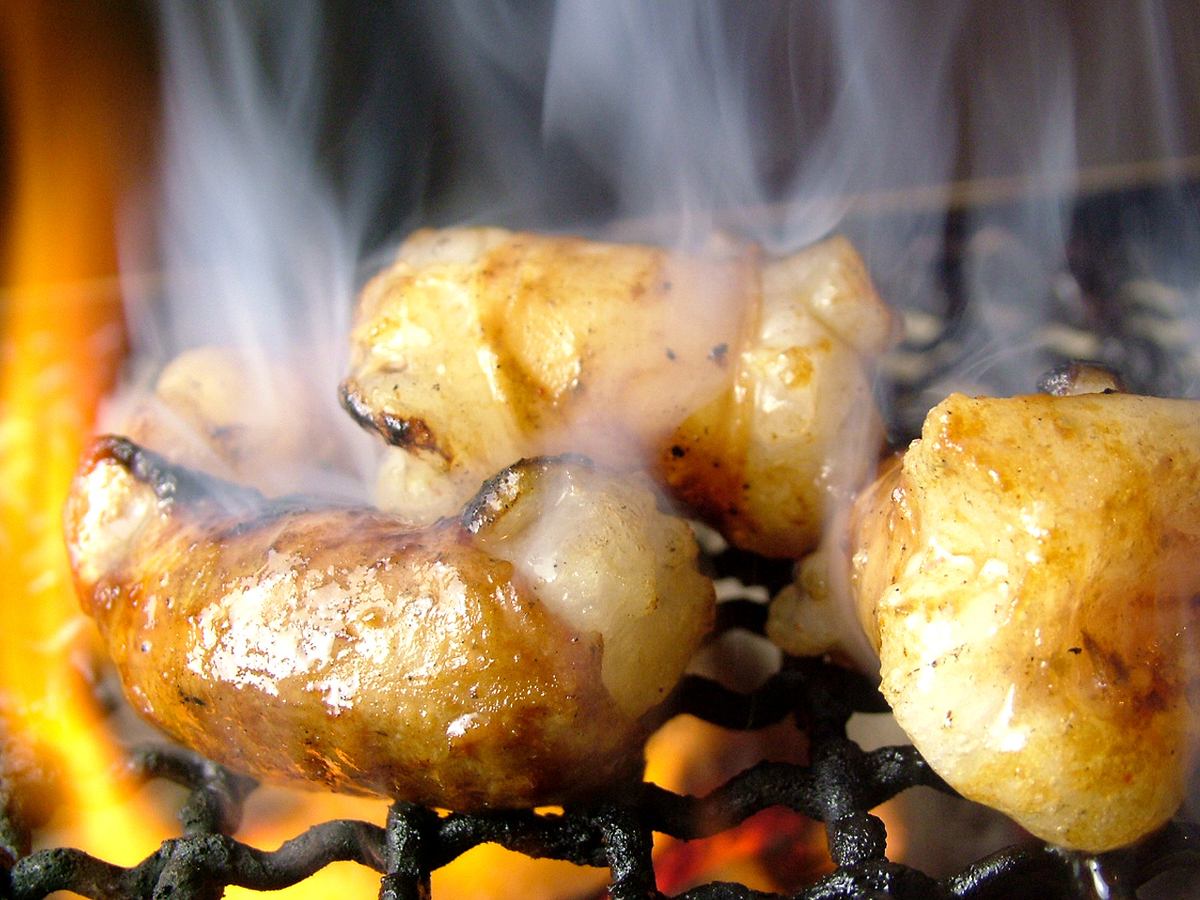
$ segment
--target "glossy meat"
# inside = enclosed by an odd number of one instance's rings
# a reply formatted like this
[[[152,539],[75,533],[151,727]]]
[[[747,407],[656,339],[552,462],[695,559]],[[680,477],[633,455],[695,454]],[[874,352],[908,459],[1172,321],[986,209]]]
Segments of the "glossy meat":
[[[797,556],[816,542],[829,511],[862,481],[878,454],[880,435],[870,389],[870,362],[890,341],[894,325],[851,245],[836,238],[786,258],[765,262],[754,248],[724,246],[706,256],[676,257],[660,249],[479,228],[416,232],[401,249],[397,261],[364,290],[354,332],[351,371],[342,388],[346,409],[393,445],[379,479],[379,504],[431,519],[455,509],[488,473],[522,456],[578,451],[609,466],[650,470],[681,501],[739,546],[772,556]]]
[[[168,733],[207,756],[266,779],[390,797],[463,810],[559,803],[587,796],[639,771],[641,742],[656,723],[656,707],[671,689],[712,622],[713,586],[695,570],[696,547],[686,524],[657,512],[653,495],[639,484],[616,480],[579,461],[524,461],[494,477],[459,517],[419,530],[388,514],[362,508],[308,508],[294,501],[264,503],[259,495],[177,468],[121,438],[99,439],[74,481],[66,513],[66,539],[84,609],[97,620],[133,705]]]
[[[849,539],[852,583],[861,623],[880,654],[882,686],[900,724],[936,770],[965,795],[1001,810],[1041,838],[1094,852],[1129,843],[1161,825],[1179,807],[1195,756],[1200,710],[1196,597],[1200,595],[1200,403],[1115,394],[1078,396],[975,399],[953,395],[929,413],[920,438],[859,502]]]

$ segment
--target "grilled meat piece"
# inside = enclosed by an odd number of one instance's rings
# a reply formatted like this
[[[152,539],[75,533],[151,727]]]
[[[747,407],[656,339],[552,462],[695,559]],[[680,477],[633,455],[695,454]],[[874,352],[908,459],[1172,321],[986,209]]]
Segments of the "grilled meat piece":
[[[881,438],[870,386],[870,360],[892,340],[893,322],[850,243],[836,238],[778,260],[764,261],[754,248],[725,246],[704,257],[673,255],[662,249],[477,228],[416,232],[401,248],[397,261],[365,288],[352,337],[351,372],[342,385],[343,404],[357,420],[393,445],[377,482],[379,505],[432,519],[456,509],[487,474],[523,456],[579,451],[613,468],[648,469],[682,502],[740,547],[777,557],[796,557],[816,543],[829,510],[858,486],[877,459]]]
[[[881,657],[882,689],[901,725],[934,768],[962,794],[1005,812],[1034,834],[1057,844],[1097,852],[1132,842],[1165,822],[1180,805],[1200,734],[1200,679],[1197,598],[1200,594],[1200,403],[1115,394],[995,399],[952,396],[929,412],[921,436],[858,502],[842,553],[825,553],[850,564],[849,577],[861,624]],[[785,646],[793,645],[794,595],[773,612],[771,634]],[[808,586],[845,583],[835,569],[826,580],[810,577]]]
[[[658,512],[652,492],[628,478],[618,479],[577,460],[525,460],[491,479],[459,516],[420,530],[394,516],[365,508],[312,508],[297,500],[263,501],[258,494],[179,468],[119,437],[98,439],[74,480],[66,512],[67,543],[82,605],[97,621],[133,706],[179,741],[231,767],[267,779],[467,810],[559,803],[587,796],[639,771],[641,742],[657,723],[657,710],[712,623],[713,585],[695,569],[697,549],[687,524]]]

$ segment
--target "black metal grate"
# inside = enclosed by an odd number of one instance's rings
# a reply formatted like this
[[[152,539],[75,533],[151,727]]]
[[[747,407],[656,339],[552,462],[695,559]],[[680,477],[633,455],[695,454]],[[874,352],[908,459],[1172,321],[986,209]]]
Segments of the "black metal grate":
[[[1178,821],[1134,848],[1097,856],[1069,852],[1033,842],[1001,851],[941,880],[888,860],[885,826],[870,810],[909,787],[920,785],[951,791],[912,747],[886,747],[867,753],[846,736],[846,725],[853,712],[884,712],[887,705],[865,678],[819,659],[788,659],[780,672],[752,694],[738,694],[707,678],[687,677],[673,699],[674,709],[731,729],[758,729],[791,716],[811,739],[810,764],[759,763],[703,798],[678,795],[648,783],[615,785],[609,802],[548,815],[525,811],[486,815],[440,814],[407,803],[393,804],[384,825],[341,819],[316,826],[268,853],[235,840],[243,803],[256,783],[177,747],[138,749],[130,755],[129,767],[142,779],[165,778],[192,789],[179,815],[184,831],[133,868],[120,868],[72,848],[49,849],[22,856],[6,871],[0,892],[16,900],[27,900],[65,889],[93,898],[218,898],[228,884],[271,891],[297,883],[334,861],[349,860],[381,872],[380,898],[408,900],[430,896],[430,873],[481,843],[492,842],[526,855],[610,868],[612,898],[659,898],[650,850],[653,831],[688,841],[718,833],[771,806],[783,806],[825,824],[834,871],[795,896],[808,900],[869,897],[915,898],[1132,897],[1135,889],[1170,868],[1194,867],[1200,874],[1200,827]],[[721,605],[722,627],[761,631],[765,608],[753,602],[736,600]],[[728,883],[710,883],[679,894],[689,900],[780,897]],[[13,834],[13,822],[4,821],[0,834]]]

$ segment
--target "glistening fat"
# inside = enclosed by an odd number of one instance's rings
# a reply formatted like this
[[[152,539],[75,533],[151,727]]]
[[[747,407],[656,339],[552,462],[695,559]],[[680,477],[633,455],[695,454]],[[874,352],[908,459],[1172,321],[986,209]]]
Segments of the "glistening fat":
[[[465,810],[532,806],[578,800],[640,773],[642,741],[658,723],[658,710],[713,621],[713,585],[696,570],[697,547],[685,522],[658,511],[654,493],[636,479],[614,477],[577,458],[521,461],[494,476],[458,516],[423,528],[370,508],[313,505],[296,497],[265,501],[259,494],[178,467],[121,437],[98,438],[72,485],[65,518],[69,552],[83,608],[95,618],[133,706],[175,738],[212,758],[261,778]]]

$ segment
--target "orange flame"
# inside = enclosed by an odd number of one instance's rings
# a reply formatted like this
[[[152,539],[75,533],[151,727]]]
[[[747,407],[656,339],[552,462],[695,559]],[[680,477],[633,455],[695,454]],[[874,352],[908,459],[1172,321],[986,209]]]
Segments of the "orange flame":
[[[61,535],[61,510],[68,484],[99,398],[113,377],[122,342],[112,237],[117,166],[122,150],[110,117],[118,109],[114,72],[96,71],[106,65],[83,26],[112,24],[111,17],[59,4],[5,4],[0,24],[5,63],[4,80],[12,205],[8,212],[0,373],[0,508],[4,539],[0,547],[0,689],[9,708],[56,757],[64,777],[60,790],[72,820],[55,824],[74,828],[80,843],[113,860],[127,864],[153,850],[162,837],[153,818],[124,807],[110,772],[114,759],[95,704],[70,656],[69,626],[79,621]]]
[[[0,5],[6,149],[12,164],[3,177],[11,197],[0,275],[0,518],[0,708],[27,731],[20,736],[56,758],[60,807],[38,843],[76,846],[117,865],[134,865],[179,831],[169,803],[155,801],[153,791],[134,794],[114,776],[121,755],[79,662],[97,640],[75,599],[61,531],[61,512],[70,480],[101,399],[112,385],[124,346],[114,235],[123,175],[140,146],[129,139],[149,133],[151,43],[133,4],[71,4],[31,2]],[[385,803],[260,791],[250,803],[241,839],[272,849],[316,822],[344,816],[383,822]],[[328,896],[332,889],[369,897],[378,889],[378,875],[349,863],[327,867],[320,875],[280,895],[292,898]],[[229,898],[249,893],[231,887]]]
[[[668,840],[659,841],[656,847],[656,873],[659,890],[670,896],[712,881],[737,882],[753,890],[768,892],[791,892],[811,883],[833,868],[823,842],[823,828],[812,820],[780,807],[771,807],[751,817],[735,827],[708,838],[686,843]]]

